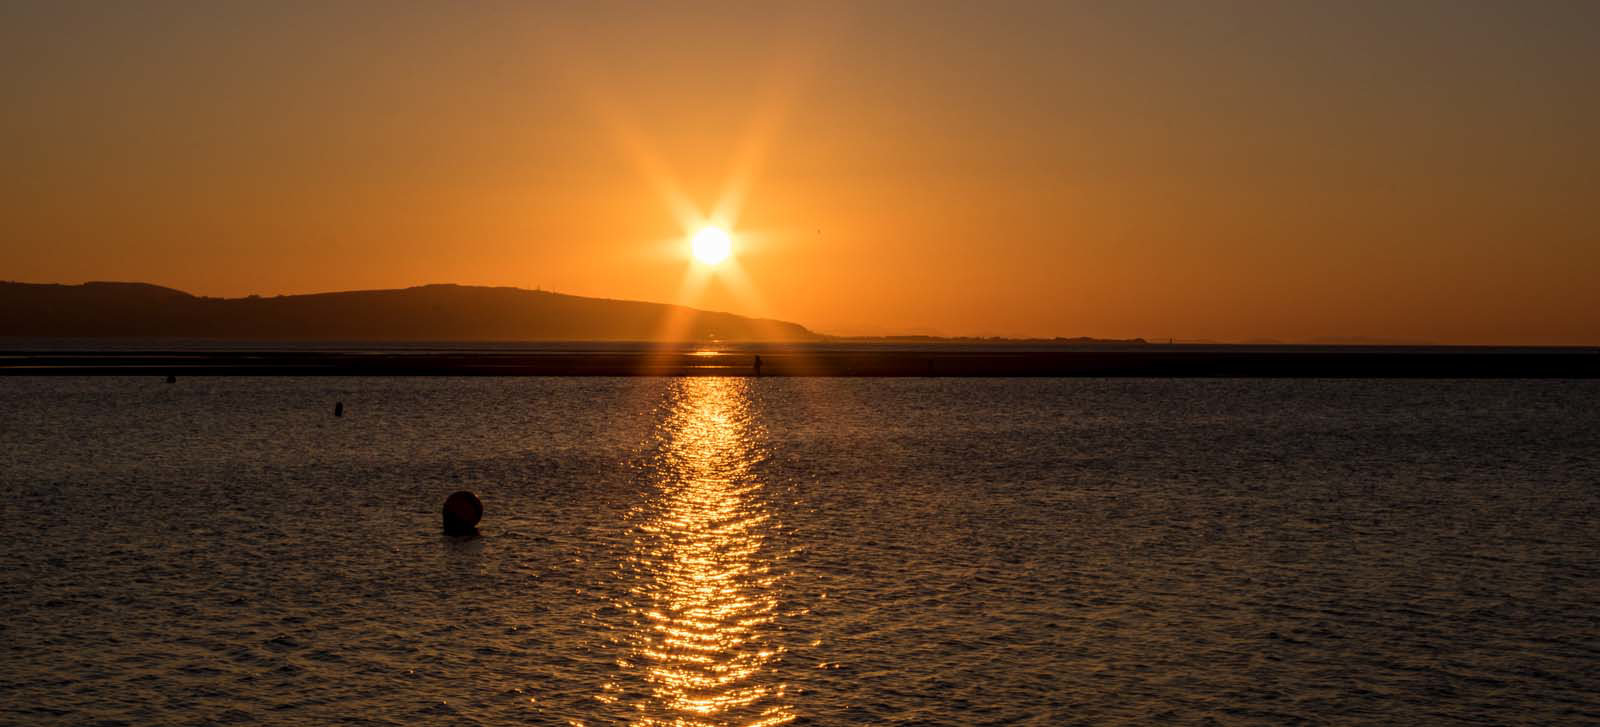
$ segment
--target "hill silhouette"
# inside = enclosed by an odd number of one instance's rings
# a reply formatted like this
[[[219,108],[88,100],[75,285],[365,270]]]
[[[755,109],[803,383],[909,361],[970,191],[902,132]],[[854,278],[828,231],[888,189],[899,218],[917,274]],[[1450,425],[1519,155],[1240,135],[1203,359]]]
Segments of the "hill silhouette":
[[[663,304],[593,298],[506,287],[484,287],[441,284],[407,288],[268,297],[226,298],[199,297],[179,290],[141,283],[95,282],[73,285],[0,282],[0,336],[57,337],[152,337],[281,340],[494,341],[569,340],[662,340],[670,326],[673,341],[810,341],[824,338],[797,324]]]

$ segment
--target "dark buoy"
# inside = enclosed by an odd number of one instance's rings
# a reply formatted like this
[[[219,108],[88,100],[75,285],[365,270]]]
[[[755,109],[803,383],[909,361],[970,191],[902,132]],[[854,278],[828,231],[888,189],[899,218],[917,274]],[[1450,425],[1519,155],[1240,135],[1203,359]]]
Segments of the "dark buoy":
[[[176,384],[176,379],[175,375],[171,375],[169,374],[166,378],[166,384]]]
[[[483,511],[482,502],[471,491],[457,491],[448,496],[443,505],[443,530],[446,535],[457,536],[477,535],[476,524],[480,521]]]
[[[335,417],[342,417],[344,409],[343,405],[341,400],[341,402],[336,402],[333,413]]]

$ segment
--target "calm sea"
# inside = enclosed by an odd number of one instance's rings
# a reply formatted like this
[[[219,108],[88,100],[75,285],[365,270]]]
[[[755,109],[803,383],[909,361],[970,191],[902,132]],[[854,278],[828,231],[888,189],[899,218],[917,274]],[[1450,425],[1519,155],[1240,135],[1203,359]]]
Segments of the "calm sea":
[[[1338,723],[1592,723],[1600,721],[1600,381],[788,379],[183,378],[0,378],[0,724],[541,724],[564,725]],[[439,503],[456,488],[477,491],[488,509],[479,539],[450,539],[438,533]]]

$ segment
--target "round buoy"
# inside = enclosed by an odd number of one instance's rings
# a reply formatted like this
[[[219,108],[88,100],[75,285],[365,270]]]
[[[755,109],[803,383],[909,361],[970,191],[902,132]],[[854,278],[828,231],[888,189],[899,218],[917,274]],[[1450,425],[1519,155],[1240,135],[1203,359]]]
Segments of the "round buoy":
[[[166,378],[166,384],[172,384],[176,383],[176,379],[175,375],[171,375],[169,374]]]
[[[475,526],[480,521],[483,511],[482,503],[476,495],[469,491],[457,491],[448,496],[443,505],[442,511],[444,532],[448,535],[472,535],[477,533]]]

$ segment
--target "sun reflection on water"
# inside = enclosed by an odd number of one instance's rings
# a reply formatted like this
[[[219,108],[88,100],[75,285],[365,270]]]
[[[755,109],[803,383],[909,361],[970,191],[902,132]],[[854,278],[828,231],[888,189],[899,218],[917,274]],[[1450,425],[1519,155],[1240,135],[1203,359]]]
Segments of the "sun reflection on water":
[[[623,571],[635,581],[629,591],[631,602],[616,604],[632,615],[632,628],[624,639],[624,656],[617,662],[627,676],[643,680],[643,689],[635,694],[618,682],[608,685],[601,701],[633,701],[637,712],[632,725],[739,726],[777,725],[796,717],[772,668],[784,650],[766,636],[778,618],[777,579],[767,541],[775,526],[751,467],[759,456],[759,428],[751,415],[746,379],[697,376],[672,382],[673,404],[659,433],[661,448],[655,496],[635,511],[635,543]]]

